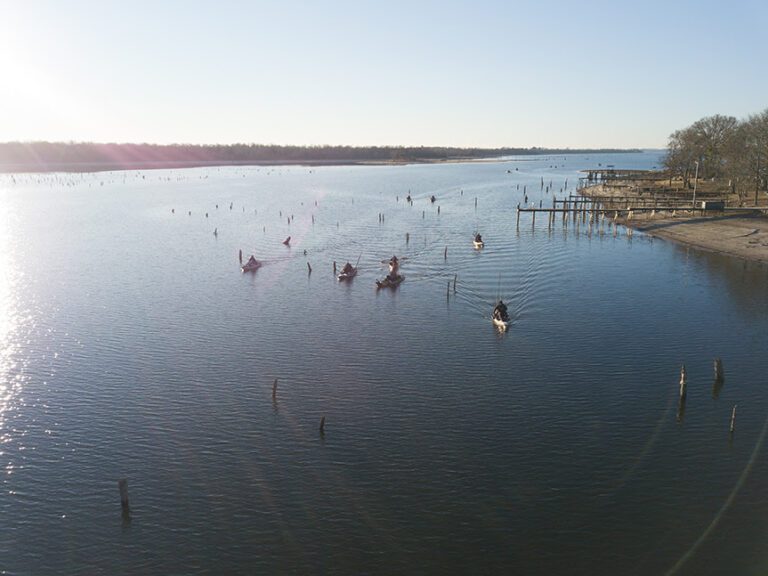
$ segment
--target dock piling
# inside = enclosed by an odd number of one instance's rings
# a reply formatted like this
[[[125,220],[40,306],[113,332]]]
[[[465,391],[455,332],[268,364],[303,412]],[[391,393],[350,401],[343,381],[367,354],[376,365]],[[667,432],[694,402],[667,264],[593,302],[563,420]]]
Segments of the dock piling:
[[[123,478],[118,481],[118,485],[120,494],[122,511],[124,516],[130,515],[130,510],[129,501],[127,479]]]
[[[720,383],[724,381],[724,375],[722,361],[719,357],[714,362],[714,377],[716,382]]]
[[[684,363],[681,367],[680,375],[679,390],[679,395],[682,399],[686,394],[687,382],[687,374],[686,369]]]

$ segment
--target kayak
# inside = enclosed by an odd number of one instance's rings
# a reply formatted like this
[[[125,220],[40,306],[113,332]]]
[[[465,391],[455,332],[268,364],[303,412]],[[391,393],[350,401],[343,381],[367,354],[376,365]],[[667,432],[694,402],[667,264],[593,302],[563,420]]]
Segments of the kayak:
[[[347,272],[342,272],[338,274],[338,279],[339,281],[343,281],[351,279],[355,277],[357,273],[357,268],[353,268],[351,271]]]
[[[393,280],[386,276],[382,281],[377,280],[376,283],[377,288],[393,288],[398,286],[404,279],[404,275],[399,275]]]
[[[242,272],[254,271],[261,267],[262,263],[256,260],[250,260],[243,265],[241,267]]]

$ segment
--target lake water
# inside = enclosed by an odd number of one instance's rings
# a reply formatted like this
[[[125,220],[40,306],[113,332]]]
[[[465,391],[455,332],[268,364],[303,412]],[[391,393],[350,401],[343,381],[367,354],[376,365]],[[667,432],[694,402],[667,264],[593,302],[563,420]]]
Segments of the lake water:
[[[765,267],[696,251],[641,235],[560,222],[549,232],[546,218],[515,217],[526,191],[529,203],[573,192],[580,170],[614,163],[618,168],[658,166],[659,154],[524,157],[502,162],[370,167],[246,167],[99,173],[0,176],[0,572],[11,574],[430,574],[764,574],[768,568],[768,463],[764,441],[768,424],[768,271]],[[384,259],[400,256],[406,281],[396,290],[375,291],[374,281],[386,274]],[[497,297],[507,300],[514,323],[501,335],[489,321]],[[360,274],[349,284],[336,281],[331,264],[359,260]],[[240,273],[237,250],[266,261],[256,273]],[[117,484],[128,478],[131,520],[123,520]],[[689,386],[684,407],[678,404],[679,370],[686,364]],[[712,362],[722,356],[726,380],[714,387]],[[482,233],[487,247],[477,252],[471,242],[474,231]],[[730,410],[737,404],[736,432],[729,435]]]

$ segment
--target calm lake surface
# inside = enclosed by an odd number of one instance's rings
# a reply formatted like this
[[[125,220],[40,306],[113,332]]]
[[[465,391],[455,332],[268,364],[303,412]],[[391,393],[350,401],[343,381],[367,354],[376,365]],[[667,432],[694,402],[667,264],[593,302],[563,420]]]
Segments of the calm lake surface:
[[[618,231],[558,223],[550,233],[546,217],[522,216],[517,230],[515,208],[527,192],[529,204],[573,192],[581,169],[605,166],[649,168],[659,164],[659,153],[511,158],[505,162],[369,167],[247,167],[71,174],[0,176],[0,571],[9,574],[565,574],[765,574],[768,569],[768,465],[764,440],[768,426],[768,268]],[[386,275],[383,259],[400,256],[406,281],[396,290],[375,291],[374,281]],[[514,324],[502,335],[490,323],[491,308],[500,295],[508,302]],[[336,281],[331,264],[359,260],[360,272],[350,284]],[[117,482],[128,478],[132,520],[122,519]],[[266,261],[256,273],[240,273],[237,250]],[[689,375],[686,402],[678,405],[679,371],[684,362]],[[712,362],[722,356],[726,380],[714,387]],[[481,231],[486,249],[473,250],[472,234]],[[728,434],[731,409],[738,403],[735,435]]]

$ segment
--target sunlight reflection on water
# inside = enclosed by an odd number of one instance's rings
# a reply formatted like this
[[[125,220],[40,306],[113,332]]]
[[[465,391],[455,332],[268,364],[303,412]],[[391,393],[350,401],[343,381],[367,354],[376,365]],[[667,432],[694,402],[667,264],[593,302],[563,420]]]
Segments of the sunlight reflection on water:
[[[13,258],[14,254],[11,235],[13,213],[9,210],[2,210],[0,214],[0,459],[8,476],[13,472],[16,466],[12,457],[12,444],[17,432],[11,425],[11,414],[14,410],[21,393],[23,378],[19,356],[19,340],[14,336],[18,328],[19,320],[17,308],[18,304],[15,288],[18,278],[18,272],[14,266]]]

